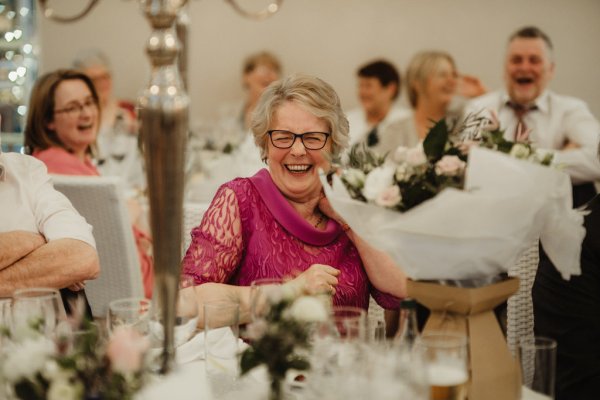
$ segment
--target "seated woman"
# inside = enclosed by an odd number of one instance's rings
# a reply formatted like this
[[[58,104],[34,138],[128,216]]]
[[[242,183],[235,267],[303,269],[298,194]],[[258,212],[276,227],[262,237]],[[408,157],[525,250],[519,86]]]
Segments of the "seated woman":
[[[348,142],[348,122],[341,108],[339,98],[330,85],[317,78],[304,75],[293,75],[270,85],[262,95],[253,116],[252,129],[255,140],[268,167],[249,178],[238,178],[221,186],[198,227],[192,230],[192,241],[183,261],[183,273],[192,275],[198,285],[195,289],[200,302],[226,298],[241,302],[241,320],[248,321],[249,287],[252,281],[263,278],[287,278],[303,292],[312,293],[327,291],[333,294],[333,304],[368,308],[370,293],[383,308],[397,308],[401,297],[405,297],[406,277],[386,254],[371,247],[346,226],[333,211],[323,193],[318,170],[330,171],[330,160],[344,150]]]
[[[464,103],[464,99],[482,95],[486,90],[478,78],[466,75],[459,75],[453,58],[448,53],[440,51],[424,51],[416,54],[410,61],[406,74],[406,84],[410,103],[413,111],[407,116],[395,123],[394,129],[389,131],[400,132],[394,137],[386,137],[381,139],[386,151],[392,151],[399,146],[411,147],[424,139],[434,122],[443,118],[460,116]]]
[[[51,174],[100,176],[93,162],[93,148],[97,135],[100,117],[99,99],[91,80],[87,75],[73,70],[58,70],[40,77],[32,90],[25,132],[25,144],[31,154],[45,163]],[[151,298],[153,285],[153,263],[149,253],[151,240],[148,235],[135,224],[133,228],[139,255],[145,292],[147,297]]]

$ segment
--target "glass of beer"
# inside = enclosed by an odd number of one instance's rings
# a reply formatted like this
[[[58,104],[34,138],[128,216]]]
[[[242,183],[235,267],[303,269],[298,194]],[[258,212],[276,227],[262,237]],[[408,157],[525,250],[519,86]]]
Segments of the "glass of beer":
[[[462,400],[466,399],[467,389],[467,384],[469,379],[468,366],[468,356],[467,337],[461,334],[445,332],[424,332],[417,345],[422,354],[426,367],[426,374],[428,382],[430,386],[430,400]]]

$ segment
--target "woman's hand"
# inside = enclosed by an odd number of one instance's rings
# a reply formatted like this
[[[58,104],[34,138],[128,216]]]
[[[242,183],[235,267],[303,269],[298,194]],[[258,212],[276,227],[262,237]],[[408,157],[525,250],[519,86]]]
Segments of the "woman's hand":
[[[285,285],[292,289],[296,295],[307,294],[311,295],[327,293],[333,295],[338,282],[337,276],[339,276],[340,272],[339,270],[330,266],[321,264],[313,264],[306,270],[290,281],[286,282]]]

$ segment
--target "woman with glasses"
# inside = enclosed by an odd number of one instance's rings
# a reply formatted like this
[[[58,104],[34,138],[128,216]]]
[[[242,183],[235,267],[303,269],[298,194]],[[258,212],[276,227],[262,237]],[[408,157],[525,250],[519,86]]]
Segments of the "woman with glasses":
[[[405,275],[386,255],[367,245],[335,215],[324,196],[319,175],[321,171],[329,171],[331,158],[342,153],[348,142],[348,122],[341,109],[339,98],[330,85],[317,78],[304,75],[293,75],[270,85],[262,95],[253,116],[251,127],[255,141],[267,166],[250,178],[238,178],[221,186],[198,227],[191,230],[192,241],[183,261],[183,272],[195,276],[196,292],[201,302],[226,297],[240,302],[243,310],[248,311],[249,285],[256,280],[266,278],[287,278],[294,287],[304,293],[332,293],[334,304],[368,308],[370,293],[384,308],[396,308],[400,298],[405,295]]]
[[[99,126],[100,117],[99,98],[92,82],[88,76],[80,72],[72,70],[58,70],[41,76],[37,81],[31,94],[25,131],[25,146],[32,155],[45,163],[50,174],[100,176],[93,159],[94,148]],[[151,297],[153,285],[153,262],[150,255],[151,239],[145,231],[134,223],[133,228],[139,255],[146,297]],[[132,210],[138,208],[132,203]]]

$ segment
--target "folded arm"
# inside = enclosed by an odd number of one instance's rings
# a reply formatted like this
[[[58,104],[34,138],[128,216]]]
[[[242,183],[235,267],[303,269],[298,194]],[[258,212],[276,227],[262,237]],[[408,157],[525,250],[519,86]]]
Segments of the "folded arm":
[[[3,270],[29,254],[46,243],[46,242],[43,236],[37,233],[22,231],[0,232],[0,270]]]
[[[0,297],[10,296],[15,289],[27,287],[42,287],[63,288],[75,285],[83,281],[96,278],[99,273],[99,264],[96,250],[90,245],[82,241],[74,239],[56,239],[40,246],[15,262],[0,271]]]

